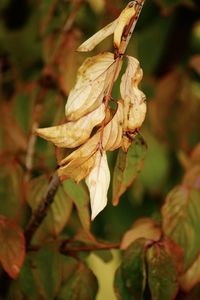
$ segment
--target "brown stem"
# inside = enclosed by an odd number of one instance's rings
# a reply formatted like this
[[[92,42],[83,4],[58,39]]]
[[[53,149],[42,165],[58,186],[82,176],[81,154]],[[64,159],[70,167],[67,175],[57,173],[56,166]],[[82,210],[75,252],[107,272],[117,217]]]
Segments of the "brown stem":
[[[36,231],[44,219],[47,214],[47,212],[54,199],[54,197],[60,184],[60,180],[58,176],[57,172],[55,172],[51,179],[46,192],[43,197],[40,204],[34,214],[33,214],[31,219],[27,227],[25,232],[26,244],[27,248],[28,248],[31,242],[33,236]]]
[[[134,29],[136,25],[141,11],[144,4],[145,0],[140,0],[137,5],[136,7],[136,11],[132,18],[131,19],[129,23],[125,29],[122,38],[121,43],[118,49],[116,49],[116,54],[115,52],[116,57],[119,56],[124,55],[125,52],[129,43],[131,37],[133,33]]]
[[[105,97],[105,111],[107,112],[109,105],[110,100],[111,102],[112,96],[112,92],[117,75],[119,71],[120,66],[120,62],[123,58],[123,56],[125,52],[131,37],[134,29],[136,25],[142,8],[144,4],[145,0],[140,0],[137,5],[136,7],[136,11],[126,28],[125,28],[119,48],[116,48],[114,58],[115,56],[115,67],[111,81],[110,85],[109,86],[108,91]],[[101,152],[103,151],[103,135],[106,123],[106,116],[101,126],[100,137],[99,143],[98,147]]]
[[[98,246],[93,245],[89,246],[90,245],[84,246],[71,247],[69,246],[68,248],[68,246],[63,249],[62,248],[62,253],[75,252],[81,252],[98,251],[106,250],[119,249],[120,247],[120,245],[118,244],[109,244],[107,245]]]
[[[111,81],[110,85],[108,89],[108,91],[105,97],[105,111],[107,111],[109,104],[110,101],[112,97],[112,91],[117,74],[118,73],[121,59],[120,56],[118,56],[115,62],[115,67]],[[102,124],[100,133],[99,150],[102,151],[103,149],[103,136],[104,130],[106,123],[106,116]]]
[[[40,117],[41,119],[42,107],[42,101],[44,98],[46,93],[46,89],[42,88],[42,89],[39,93],[38,97],[37,97],[34,109],[33,115],[33,119],[31,129],[30,138],[29,136],[27,151],[25,161],[26,170],[25,179],[24,177],[25,182],[28,182],[30,178],[32,169],[33,167],[33,161],[35,150],[35,146],[36,140],[37,138],[35,134],[35,130],[39,127]]]

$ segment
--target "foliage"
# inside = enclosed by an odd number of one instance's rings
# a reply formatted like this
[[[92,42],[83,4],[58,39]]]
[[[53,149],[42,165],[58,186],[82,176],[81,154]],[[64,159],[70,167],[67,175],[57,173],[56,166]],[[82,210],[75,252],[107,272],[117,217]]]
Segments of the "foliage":
[[[97,267],[90,264],[90,254],[94,254],[107,263],[114,262],[113,299],[198,300],[200,296],[200,202],[200,146],[199,142],[200,84],[200,14],[198,1],[192,0],[152,0],[146,1],[131,39],[129,41],[130,21],[136,26],[136,0],[127,6],[128,1],[81,0],[61,1],[3,0],[0,4],[0,93],[1,97],[0,156],[1,171],[0,176],[0,299],[26,299],[30,300],[45,299],[99,299],[112,299],[99,283]],[[113,260],[111,249],[117,249],[119,261]],[[42,137],[54,143],[56,147],[36,136],[35,132]],[[81,53],[93,50],[92,54]]]

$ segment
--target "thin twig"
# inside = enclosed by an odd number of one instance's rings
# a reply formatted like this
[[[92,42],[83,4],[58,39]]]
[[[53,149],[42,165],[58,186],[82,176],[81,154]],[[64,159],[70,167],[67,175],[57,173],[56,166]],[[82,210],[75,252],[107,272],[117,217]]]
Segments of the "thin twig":
[[[28,182],[30,178],[32,169],[33,167],[33,160],[35,152],[35,147],[37,136],[36,138],[35,131],[39,126],[42,110],[42,100],[43,100],[46,93],[46,89],[42,89],[37,98],[36,101],[33,114],[33,119],[31,128],[31,132],[29,137],[27,151],[25,161],[26,170],[25,179],[24,177],[25,182]]]
[[[128,45],[131,38],[136,25],[139,18],[139,16],[143,7],[145,0],[140,0],[137,5],[136,8],[136,12],[131,19],[129,23],[125,29],[124,33],[123,34],[121,43],[119,49],[116,50],[116,56],[119,56],[124,55],[124,54],[126,50]]]
[[[83,4],[84,0],[77,0],[79,1],[75,2],[74,7],[70,15],[68,16],[63,29],[64,32],[68,32],[72,28],[74,23],[76,19],[76,17],[82,4]]]
[[[55,172],[51,179],[46,192],[43,197],[39,206],[33,215],[27,227],[25,232],[26,244],[27,248],[28,248],[31,242],[33,236],[40,225],[47,214],[47,212],[54,199],[54,197],[60,184],[60,180],[58,176],[57,172]]]
[[[97,251],[110,250],[115,249],[119,249],[120,247],[120,245],[118,244],[110,244],[106,245],[98,246],[92,245],[80,246],[74,247],[66,246],[63,250],[62,248],[62,253],[75,252],[84,252]]]

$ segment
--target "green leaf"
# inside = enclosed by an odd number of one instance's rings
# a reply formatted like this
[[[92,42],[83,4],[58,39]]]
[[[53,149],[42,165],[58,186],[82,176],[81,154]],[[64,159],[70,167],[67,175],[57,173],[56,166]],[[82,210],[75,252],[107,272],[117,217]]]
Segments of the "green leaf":
[[[151,192],[160,192],[160,188],[161,190],[165,185],[166,181],[169,171],[169,159],[168,155],[167,148],[152,135],[149,131],[145,131],[145,135],[148,146],[148,150],[146,156],[143,170],[140,175],[139,178],[143,187]]]
[[[30,254],[27,254],[26,259],[21,270],[20,275],[18,280],[18,284],[23,293],[27,300],[35,300],[39,299],[39,296],[32,271],[32,269],[33,265],[34,265],[32,260],[33,260]]]
[[[114,205],[118,204],[119,199],[120,197],[128,188],[133,182],[134,181],[141,170],[142,169],[144,160],[146,155],[147,147],[146,143],[140,135],[137,135],[133,142],[129,148],[128,152],[126,153],[120,148],[118,152],[117,160],[115,165],[113,177],[113,203]]]
[[[61,256],[56,250],[49,248],[46,247],[41,249],[34,255],[33,260],[34,268],[32,268],[32,270],[34,278],[38,291],[41,296],[42,299],[49,300],[53,300],[60,289],[62,277],[61,260]]]
[[[200,240],[199,236],[200,228],[200,190],[182,185],[176,187],[171,191],[167,197],[164,205],[162,209],[163,221],[163,227],[165,234],[171,237],[177,244],[181,246],[184,251],[184,256],[185,270],[191,265],[198,254],[200,249]]]
[[[17,224],[2,216],[0,216],[0,262],[5,271],[9,274],[9,276],[15,279],[19,274],[21,268],[25,257],[25,241],[23,233],[21,229]]]
[[[63,182],[63,187],[68,195],[70,196],[76,207],[81,223],[84,229],[88,232],[90,231],[90,221],[89,202],[89,196],[86,190],[81,183],[77,184],[73,181],[71,180],[67,180]]]
[[[57,193],[56,193],[54,201],[50,207],[49,211],[48,211],[47,215],[42,224],[37,231],[34,238],[34,241],[41,241],[50,236],[58,236],[59,234],[67,223],[70,217],[72,209],[72,202],[71,198],[67,195],[65,190],[62,184],[58,189]],[[34,179],[31,183],[31,185],[28,202],[34,212],[41,201],[44,194],[47,188],[48,184],[47,179],[43,176]]]
[[[33,92],[30,96],[30,92],[21,92],[23,93],[16,94],[13,105],[13,114],[16,118],[17,122],[21,125],[21,127],[26,134],[29,134],[30,130],[30,126],[32,119],[32,113],[31,108],[32,110],[33,103],[34,97],[35,99]]]
[[[127,288],[125,284],[125,283],[124,279],[122,275],[122,271],[121,267],[119,267],[116,272],[115,276],[114,285],[114,289],[117,299],[118,300],[134,300],[137,299],[133,297]]]
[[[148,249],[147,254],[148,276],[148,282],[152,298],[152,300],[171,300],[175,299],[178,289],[177,272],[175,264],[173,259],[170,254],[166,251],[164,246],[158,243],[153,245]]]
[[[143,295],[146,283],[146,274],[145,261],[146,245],[147,241],[144,239],[140,239],[132,243],[126,251],[120,267],[117,272],[115,280],[115,289],[117,296],[118,294],[118,299],[123,299],[124,291],[127,299],[132,299],[133,297],[136,299],[143,299]]]
[[[153,19],[152,22],[149,22],[148,26],[145,26],[145,29],[140,31],[135,37],[138,44],[138,51],[140,55],[140,59],[139,59],[142,63],[143,68],[145,73],[150,73],[155,71],[157,67],[162,56],[164,50],[166,46],[166,43],[171,25],[173,20],[173,16],[169,16],[168,18],[160,18],[158,17]],[[159,45],[158,43],[156,48],[153,42],[152,44],[152,36],[153,36],[155,40],[159,41]]]
[[[98,285],[96,277],[94,275],[90,269],[85,266],[81,261],[78,266],[72,274],[67,279],[64,283],[58,296],[57,297],[58,300],[95,300],[96,295],[98,290]]]
[[[19,211],[21,215],[21,199],[23,199],[23,195],[24,191],[22,191],[23,183],[23,173],[22,169],[19,165],[13,164],[13,161],[4,167],[1,168],[0,177],[0,214],[1,214],[11,219],[14,219],[19,213]]]

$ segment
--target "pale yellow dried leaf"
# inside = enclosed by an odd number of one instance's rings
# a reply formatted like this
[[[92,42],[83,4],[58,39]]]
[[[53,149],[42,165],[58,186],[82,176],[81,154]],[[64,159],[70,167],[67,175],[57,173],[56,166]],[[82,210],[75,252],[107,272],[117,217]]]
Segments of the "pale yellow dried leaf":
[[[93,50],[99,43],[112,34],[113,34],[115,29],[118,22],[118,19],[116,19],[116,20],[110,23],[106,26],[104,27],[87,40],[82,44],[81,44],[77,50],[78,51],[83,52],[87,52]]]
[[[93,167],[95,162],[96,152],[94,152],[90,154],[90,155],[78,157],[71,161],[66,165],[58,169],[58,176],[63,180],[71,178],[72,179],[78,183],[83,179],[89,174]]]
[[[74,151],[68,156],[60,162],[60,167],[58,171],[59,176],[63,178],[71,178],[78,182],[87,176],[91,170],[93,168],[96,154],[99,149],[100,135],[100,129],[95,135],[90,138],[87,142]],[[119,103],[118,108],[116,113],[110,122],[105,126],[103,134],[102,146],[105,151],[112,151],[120,147],[122,142],[122,134],[123,112],[123,107],[122,103]]]
[[[128,56],[128,65],[125,73],[122,77],[121,85],[120,86],[120,90],[124,105],[124,112],[123,133],[124,137],[123,144],[123,148],[125,152],[129,146],[132,141],[128,141],[127,134],[130,136],[134,136],[134,132],[141,127],[146,115],[146,105],[145,100],[146,98],[144,94],[138,87],[143,75],[143,72],[141,68],[138,60],[132,57]]]
[[[107,204],[107,194],[109,186],[110,180],[110,173],[107,160],[106,154],[105,152],[101,153],[99,150],[96,155],[95,163],[93,168],[88,176],[87,175],[86,181],[90,194],[90,199],[92,215],[91,216],[92,220],[104,209]]]
[[[110,83],[113,72],[115,66],[114,55],[108,52],[106,52],[97,55],[91,58],[86,59],[86,60],[80,68],[78,72],[77,81],[75,87],[71,91],[68,98],[65,109],[65,113],[68,121],[74,121],[79,119],[83,116],[89,113],[98,107],[102,102],[106,91]]]
[[[119,17],[118,16],[118,21],[114,31],[114,44],[116,48],[119,48],[121,41],[124,30],[126,26],[127,25],[128,25],[131,19],[135,14],[136,13],[135,6],[132,0],[121,13]]]
[[[65,124],[57,126],[39,129],[35,130],[37,134],[45,139],[54,143],[58,147],[69,148],[73,148],[79,146],[88,140],[92,131],[94,127],[101,123],[105,117],[105,105],[101,104],[97,109],[85,116],[78,120],[74,122],[69,122]]]

